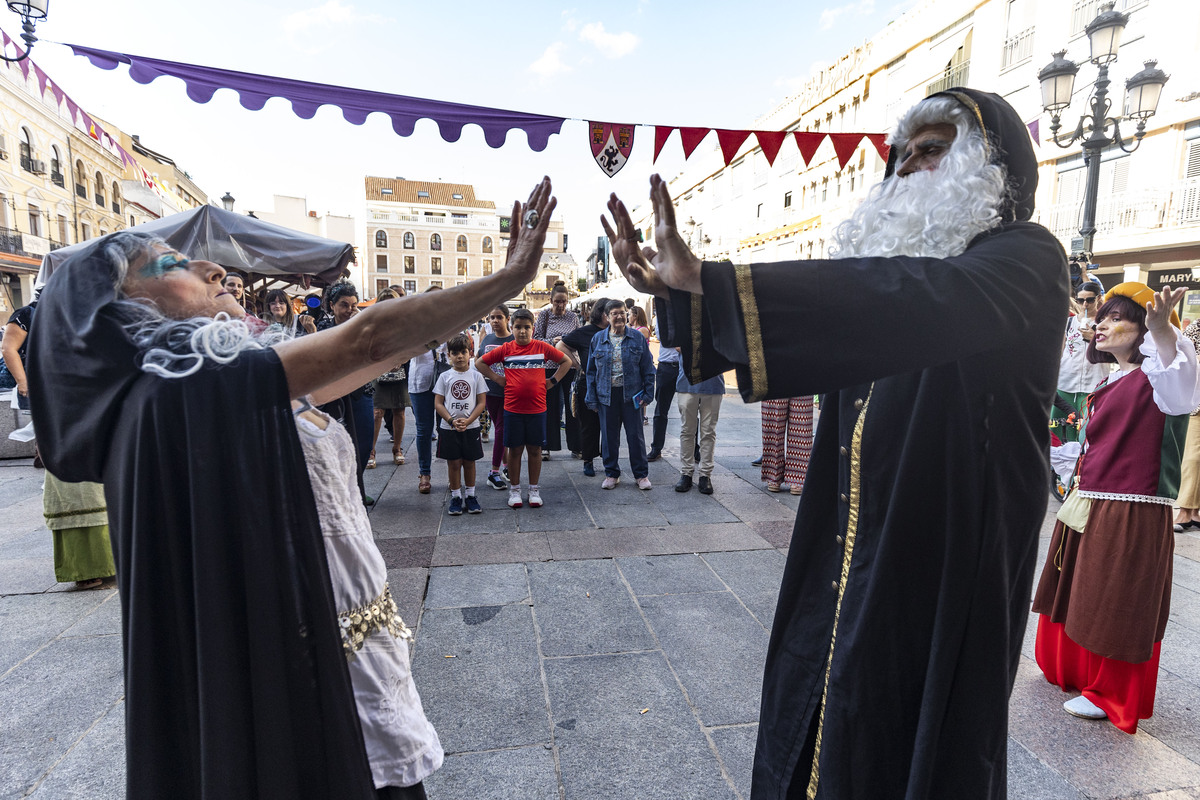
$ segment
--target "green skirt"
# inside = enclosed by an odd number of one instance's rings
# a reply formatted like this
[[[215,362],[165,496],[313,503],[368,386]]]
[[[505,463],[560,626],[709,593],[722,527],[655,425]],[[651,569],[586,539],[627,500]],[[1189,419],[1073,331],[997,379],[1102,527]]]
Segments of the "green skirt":
[[[54,564],[56,581],[61,582],[84,581],[96,578],[105,578],[115,575],[115,567],[107,525],[69,528],[52,531],[54,544]]]

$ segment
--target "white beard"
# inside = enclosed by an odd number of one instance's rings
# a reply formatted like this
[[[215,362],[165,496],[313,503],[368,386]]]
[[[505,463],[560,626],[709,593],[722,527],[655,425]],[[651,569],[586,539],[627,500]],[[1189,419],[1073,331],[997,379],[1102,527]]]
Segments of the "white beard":
[[[1000,224],[999,210],[1006,193],[1005,171],[1002,167],[989,164],[981,138],[968,136],[957,139],[936,170],[919,172],[903,177],[894,175],[872,188],[867,197],[848,219],[835,228],[829,254],[835,258],[866,256],[918,256],[942,258],[961,254],[975,236]]]

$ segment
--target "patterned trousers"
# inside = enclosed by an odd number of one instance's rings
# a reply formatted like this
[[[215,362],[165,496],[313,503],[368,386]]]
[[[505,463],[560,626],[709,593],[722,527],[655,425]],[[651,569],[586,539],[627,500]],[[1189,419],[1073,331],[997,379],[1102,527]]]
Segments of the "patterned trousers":
[[[813,396],[767,400],[761,402],[762,446],[761,480],[770,483],[786,483],[793,487],[802,487],[806,476],[813,443]]]

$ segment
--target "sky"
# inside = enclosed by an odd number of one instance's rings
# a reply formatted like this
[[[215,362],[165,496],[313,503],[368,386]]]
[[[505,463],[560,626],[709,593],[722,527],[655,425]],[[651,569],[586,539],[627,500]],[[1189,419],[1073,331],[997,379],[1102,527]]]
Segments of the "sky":
[[[222,90],[207,104],[193,103],[179,80],[163,77],[146,86],[129,79],[126,67],[102,71],[62,46],[62,42],[175,61],[439,100],[604,122],[742,128],[799,89],[812,73],[868,39],[915,4],[916,0],[805,1],[746,5],[711,1],[613,0],[607,4],[384,2],[377,0],[296,0],[289,2],[210,0],[204,3],[55,0],[39,25],[33,59],[84,109],[139,137],[147,147],[173,158],[213,200],[232,193],[238,210],[270,210],[274,194],[306,197],[310,211],[352,215],[364,226],[363,176],[370,175],[474,184],[477,196],[507,210],[545,174],[552,178],[571,253],[581,264],[595,246],[608,193],[616,191],[632,208],[646,198],[650,173],[673,177],[684,166],[677,133],[653,165],[653,128],[637,128],[631,161],[611,179],[592,160],[585,121],[568,121],[540,154],[529,149],[524,132],[511,131],[503,148],[488,148],[480,129],[468,125],[458,143],[443,142],[434,123],[423,119],[409,138],[395,135],[386,116],[374,113],[362,127],[345,122],[339,109],[324,106],[312,120],[299,119],[284,100],[271,100],[261,112],[245,111],[232,91]],[[0,26],[16,39],[20,18],[0,10]]]

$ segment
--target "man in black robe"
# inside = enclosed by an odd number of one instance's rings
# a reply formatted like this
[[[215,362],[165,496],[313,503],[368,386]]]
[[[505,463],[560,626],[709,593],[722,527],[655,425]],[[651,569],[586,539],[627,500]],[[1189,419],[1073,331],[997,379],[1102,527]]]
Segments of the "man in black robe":
[[[679,345],[691,381],[734,370],[746,401],[824,393],[813,452],[788,556],[766,662],[752,793],[755,798],[1005,798],[1007,710],[1027,618],[1038,535],[1046,507],[1048,412],[1054,392],[1068,284],[1065,253],[1047,229],[1030,222],[1038,168],[1026,129],[1014,110],[997,95],[958,88],[923,100],[901,120],[893,139],[885,179],[835,234],[834,259],[764,264],[700,263],[677,234],[668,187],[656,176],[651,179],[658,251],[638,251],[632,221],[615,195],[608,203],[618,228],[606,225],[619,264],[636,288],[654,293],[669,345]]]

